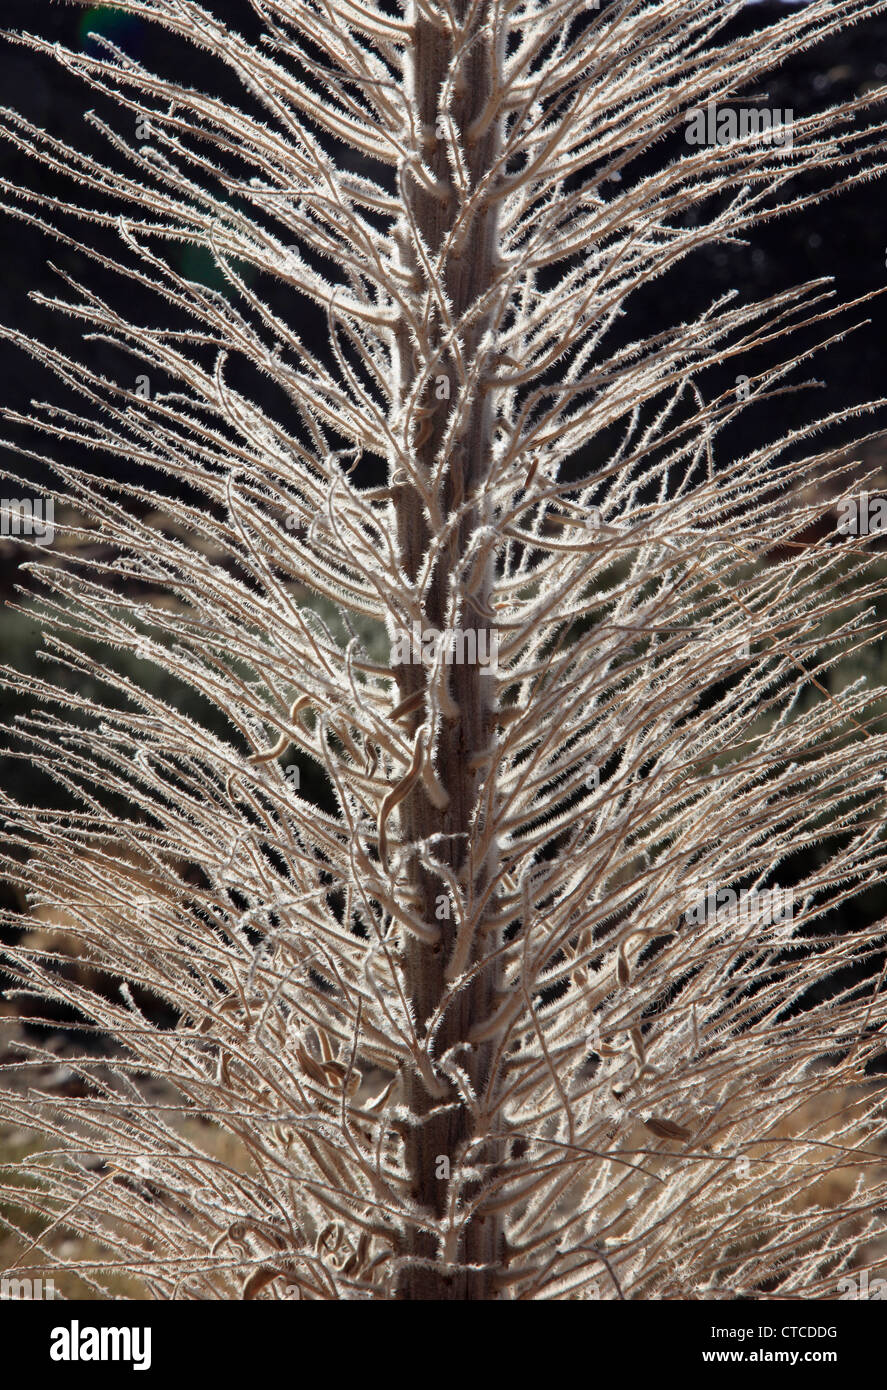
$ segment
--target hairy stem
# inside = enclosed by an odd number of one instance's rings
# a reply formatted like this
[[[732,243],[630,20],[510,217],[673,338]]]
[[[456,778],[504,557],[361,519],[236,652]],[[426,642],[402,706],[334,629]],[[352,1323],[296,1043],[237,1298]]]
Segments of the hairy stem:
[[[436,855],[451,867],[460,888],[460,910],[477,921],[463,963],[471,978],[463,988],[450,991],[445,974],[460,923],[446,881],[411,860],[412,885],[419,892],[426,921],[442,919],[443,941],[431,947],[411,937],[405,944],[406,975],[420,1039],[436,1021],[429,1051],[433,1060],[458,1047],[455,1058],[479,1104],[476,1115],[454,1089],[448,1102],[431,1095],[417,1067],[408,1075],[406,1101],[415,1119],[405,1139],[412,1195],[432,1220],[412,1233],[398,1296],[405,1299],[483,1299],[492,1297],[492,1281],[502,1258],[502,1235],[497,1217],[465,1219],[464,1204],[472,1195],[472,1184],[459,1182],[460,1161],[495,1163],[496,1156],[482,1134],[495,1120],[490,1113],[492,1040],[474,1048],[465,1047],[471,1026],[491,1014],[498,975],[495,963],[483,960],[495,947],[495,933],[483,932],[483,913],[477,908],[492,869],[489,856],[476,857],[479,788],[487,771],[482,761],[494,734],[496,680],[466,650],[464,665],[454,661],[445,674],[455,709],[446,703],[433,756],[450,803],[443,812],[435,808],[420,785],[403,804],[400,823],[406,843],[444,834]],[[437,137],[438,102],[449,74],[454,84],[451,113],[474,189],[494,160],[501,141],[500,121],[491,121],[477,140],[467,135],[497,85],[501,52],[484,4],[460,0],[454,7],[464,55],[453,79],[454,36],[416,15],[410,100],[434,186],[403,171],[411,215],[432,258],[453,238],[443,273],[453,321],[459,323],[488,289],[495,272],[498,244],[496,202],[486,203],[453,233],[461,207],[444,140]],[[493,566],[460,566],[485,518],[483,486],[490,469],[493,413],[488,393],[477,389],[452,442],[437,499],[444,518],[462,507],[461,519],[435,566],[423,596],[423,626],[442,630],[449,624],[477,631],[490,625],[480,614],[489,608]],[[449,412],[460,403],[459,361],[446,346],[437,364],[420,361],[405,328],[397,337],[402,398],[427,377],[423,401],[431,428],[417,429],[416,466],[429,477],[440,452]],[[405,570],[414,581],[432,540],[426,510],[415,488],[404,486],[398,506],[399,537]],[[459,335],[463,361],[472,359],[486,328],[484,316],[471,317]],[[429,678],[421,664],[403,667],[402,694],[407,698]],[[461,1233],[441,1249],[440,1222],[461,1224]],[[432,342],[439,349],[447,327],[436,307]],[[403,248],[422,284],[422,269],[408,235]],[[434,387],[445,375],[452,400],[436,402]],[[473,601],[451,601],[460,581]],[[442,1159],[449,1159],[450,1180],[440,1176]]]

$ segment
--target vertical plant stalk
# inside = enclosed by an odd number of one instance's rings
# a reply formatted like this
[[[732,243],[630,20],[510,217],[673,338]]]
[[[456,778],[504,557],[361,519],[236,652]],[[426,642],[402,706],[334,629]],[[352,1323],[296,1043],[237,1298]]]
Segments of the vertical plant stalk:
[[[81,398],[2,414],[37,435],[71,549],[35,566],[25,621],[42,624],[57,675],[0,668],[0,686],[27,706],[0,730],[16,756],[72,793],[78,810],[20,802],[0,786],[0,869],[19,900],[0,914],[11,997],[63,1006],[112,1045],[65,1059],[86,1085],[75,1105],[40,1081],[60,1061],[50,1048],[16,1041],[0,1077],[0,1121],[45,1136],[46,1148],[0,1170],[0,1227],[16,1234],[20,1274],[65,1271],[112,1298],[122,1269],[156,1298],[360,1300],[823,1298],[884,1234],[883,1093],[872,1080],[887,1026],[883,921],[828,916],[887,873],[885,687],[861,679],[855,656],[883,638],[884,561],[865,539],[797,544],[831,504],[796,505],[798,480],[852,467],[821,435],[849,421],[845,408],[788,430],[779,409],[850,312],[820,279],[757,300],[726,293],[686,318],[681,262],[808,204],[814,175],[827,193],[887,166],[877,91],[793,122],[790,149],[759,130],[709,147],[680,139],[694,113],[759,86],[783,62],[856,20],[887,12],[887,0],[814,0],[740,37],[725,29],[745,0],[520,0],[417,0],[395,16],[386,0],[253,0],[266,31],[255,45],[192,0],[98,0],[91,12],[125,10],[225,65],[246,91],[242,103],[148,71],[109,42],[82,53],[29,34],[15,40],[121,104],[119,129],[90,114],[109,151],[91,153],[0,109],[0,137],[54,185],[0,185],[0,210],[122,277],[107,296],[62,270],[59,294],[37,298],[84,329],[83,358],[10,326],[0,333]],[[501,627],[501,682],[475,662],[393,665],[385,633]],[[729,429],[747,408],[772,414],[773,437],[737,459]],[[662,325],[633,342],[625,307],[656,279]],[[190,246],[211,256],[223,293],[186,274],[179,253]],[[159,328],[123,295],[131,283],[165,301]],[[305,306],[328,316],[324,349],[305,341]],[[94,453],[128,469],[118,484],[87,467]],[[244,393],[244,364],[266,377],[276,394]],[[853,1194],[827,1199],[834,1174],[854,1171]],[[63,1231],[89,1243],[81,1260],[59,1245]]]
[[[448,467],[440,470],[436,498],[441,516],[455,521],[421,594],[423,628],[478,628],[480,613],[491,611],[492,565],[480,563],[460,582],[462,564],[486,519],[483,488],[491,466],[493,414],[489,392],[465,383],[465,364],[474,364],[487,327],[487,315],[471,311],[490,291],[498,262],[497,202],[487,197],[472,212],[455,184],[446,140],[437,137],[441,94],[451,87],[450,119],[466,158],[469,194],[492,168],[501,146],[501,121],[494,119],[476,136],[472,130],[499,86],[502,46],[487,5],[458,0],[451,10],[461,26],[454,31],[434,25],[416,6],[412,63],[408,65],[407,96],[422,149],[415,153],[434,178],[433,186],[407,165],[400,170],[408,216],[432,260],[436,260],[456,334],[448,334],[440,306],[435,304],[427,342],[418,347],[404,323],[396,336],[401,395],[396,407],[425,383],[421,398],[431,428],[417,427],[416,467],[425,478],[433,476],[449,414],[442,403],[434,410],[434,381],[447,377],[455,408],[468,391],[458,431],[448,442]],[[477,856],[478,792],[488,766],[483,760],[495,731],[496,679],[468,660],[445,669],[453,704],[445,703],[434,754],[438,776],[450,799],[443,812],[434,806],[421,783],[404,803],[401,821],[405,842],[422,842],[442,832],[439,854],[451,868],[461,890],[460,907],[442,921],[442,941],[431,946],[410,934],[405,945],[405,973],[420,1039],[424,1036],[432,1064],[453,1049],[479,1106],[477,1115],[455,1091],[445,1100],[430,1093],[426,1068],[412,1067],[406,1082],[406,1102],[415,1119],[406,1136],[406,1162],[413,1199],[439,1223],[446,1220],[461,1162],[495,1162],[491,1141],[480,1143],[481,1127],[494,1128],[495,1118],[488,1107],[494,1089],[492,1040],[471,1048],[469,1029],[492,1012],[498,977],[495,934],[484,930],[483,895],[491,873],[490,855]],[[483,1299],[491,1297],[493,1272],[501,1263],[504,1242],[498,1216],[470,1218],[454,1255],[458,1271],[440,1265],[439,1239],[432,1230],[413,1229],[398,1295],[402,1299]],[[401,555],[409,580],[417,582],[432,541],[427,508],[416,486],[403,485],[397,503]],[[414,882],[426,921],[435,921],[439,902],[450,897],[449,884],[413,859]],[[463,912],[475,925],[464,965],[471,979],[454,990],[447,979]],[[427,284],[414,236],[407,233],[402,244],[416,284]],[[402,696],[412,695],[426,678],[423,666],[403,667]],[[448,1158],[452,1182],[438,1177],[440,1158]],[[457,1194],[461,1202],[471,1199],[470,1183]]]

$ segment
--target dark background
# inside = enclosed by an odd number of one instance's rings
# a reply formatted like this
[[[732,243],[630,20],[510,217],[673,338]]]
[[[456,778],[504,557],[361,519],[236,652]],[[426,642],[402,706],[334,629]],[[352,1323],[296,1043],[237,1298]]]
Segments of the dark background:
[[[887,286],[887,231],[881,211],[887,184],[872,180],[791,217],[779,219],[751,233],[747,247],[708,247],[630,301],[625,334],[634,338],[694,316],[727,289],[736,288],[743,298],[759,298],[802,280],[828,275],[844,301]],[[81,253],[0,214],[3,272],[0,276],[0,322],[45,340],[129,386],[139,367],[102,343],[83,346],[77,322],[31,302],[28,290],[71,295],[46,265],[52,258],[62,270],[98,288],[138,321],[169,322],[162,301],[105,275]],[[256,110],[225,66],[155,26],[121,15],[48,0],[1,0],[2,23],[7,31],[26,30],[85,51],[98,52],[87,31],[98,28],[151,68]],[[882,300],[847,315],[845,323],[869,316],[871,322],[804,368],[802,380],[815,375],[826,383],[812,402],[808,393],[749,408],[722,443],[722,457],[819,414],[886,394],[882,369]],[[131,137],[132,114],[101,98],[52,60],[0,37],[0,102],[80,149],[107,154],[107,144],[83,119],[93,109]],[[847,99],[887,79],[887,17],[861,23],[793,60],[786,68],[757,85],[769,93],[769,105],[801,116]],[[32,398],[65,402],[66,389],[17,347],[0,340],[0,405],[26,411]],[[0,178],[59,195],[60,177],[0,140]],[[248,0],[210,0],[208,9],[250,38],[259,31]],[[698,377],[705,398],[729,388],[740,370],[752,375],[767,365],[764,355]],[[186,246],[173,251],[176,268],[194,278],[222,284],[208,254]],[[734,30],[751,30],[787,12],[785,4],[767,2],[749,5]],[[0,445],[0,485],[7,483],[3,473],[26,470],[36,483],[42,477],[35,463],[22,460],[8,444]],[[300,303],[295,318],[312,347],[322,348],[324,324]],[[254,395],[272,414],[281,406],[270,384],[258,377],[249,385]],[[292,313],[289,288],[271,283],[260,286],[274,304]],[[685,148],[679,137],[638,163],[638,171]],[[0,426],[0,438],[39,446],[39,439],[9,424]],[[81,233],[94,245],[119,250],[117,236],[87,229]],[[114,471],[123,466],[92,455],[90,467]],[[812,334],[797,337],[798,348],[814,340]],[[855,426],[844,427],[844,438],[851,439]],[[887,431],[887,413],[879,421]]]

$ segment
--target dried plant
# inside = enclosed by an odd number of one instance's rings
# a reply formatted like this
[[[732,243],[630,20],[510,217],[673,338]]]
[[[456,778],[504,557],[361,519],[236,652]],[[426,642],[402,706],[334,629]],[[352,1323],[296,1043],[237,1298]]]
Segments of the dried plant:
[[[783,60],[887,3],[816,0],[742,41],[724,34],[740,0],[407,0],[250,0],[264,41],[248,42],[192,0],[113,0],[223,63],[244,86],[243,108],[149,71],[108,40],[97,57],[18,35],[121,105],[106,164],[4,109],[2,136],[55,174],[54,196],[1,182],[5,209],[165,301],[168,326],[145,324],[71,276],[54,306],[133,357],[146,390],[6,329],[84,403],[6,415],[52,438],[57,506],[77,506],[66,540],[102,541],[114,558],[41,556],[32,568],[49,650],[109,693],[108,702],[5,669],[5,685],[35,701],[11,730],[23,755],[78,800],[76,813],[18,805],[4,792],[5,873],[75,946],[67,953],[25,936],[5,953],[20,998],[61,1001],[82,1019],[81,1096],[64,1098],[25,1080],[48,1054],[32,1043],[6,1068],[0,1115],[45,1141],[5,1176],[0,1195],[31,1210],[18,1268],[49,1261],[105,1291],[122,1270],[159,1298],[455,1299],[833,1297],[838,1277],[881,1226],[883,1111],[865,1068],[882,1051],[884,922],[837,931],[833,910],[880,875],[887,740],[876,717],[883,692],[837,678],[845,655],[878,640],[883,573],[865,541],[791,549],[816,507],[791,505],[794,481],[839,464],[813,436],[847,417],[830,415],[736,458],[718,444],[740,411],[796,389],[811,365],[790,334],[815,323],[823,345],[848,331],[828,283],[816,280],[755,303],[727,294],[692,322],[664,295],[661,333],[634,341],[624,324],[630,298],[707,243],[723,242],[881,169],[885,127],[869,114],[882,91],[812,117],[704,147],[682,142],[688,111],[747,92]],[[196,690],[225,721],[223,733],[120,673],[113,652],[136,655]],[[783,364],[705,401],[699,374],[784,342]],[[225,286],[215,290],[175,269],[181,245],[209,252]],[[130,481],[113,484],[70,462],[79,446],[128,463]],[[249,398],[244,362],[280,389],[277,413]],[[293,786],[294,765],[323,777],[325,807]],[[119,235],[119,257],[89,246],[90,228]],[[310,346],[312,313],[328,332],[322,354]],[[83,1239],[74,1256],[53,1242],[62,1228]],[[836,1206],[828,1181],[850,1173]]]

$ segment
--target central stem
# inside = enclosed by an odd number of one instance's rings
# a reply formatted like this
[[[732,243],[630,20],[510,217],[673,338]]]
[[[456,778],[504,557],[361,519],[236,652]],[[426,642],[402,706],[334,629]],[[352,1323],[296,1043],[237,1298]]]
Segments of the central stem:
[[[450,797],[445,811],[435,807],[420,783],[401,806],[401,829],[405,844],[437,837],[435,855],[452,869],[460,890],[457,904],[442,876],[410,859],[410,884],[423,919],[441,926],[442,942],[432,947],[409,934],[404,943],[405,973],[419,1039],[426,1041],[433,1022],[432,1063],[451,1050],[479,1103],[475,1114],[452,1084],[445,1099],[431,1094],[419,1068],[409,1068],[405,1100],[413,1119],[405,1134],[406,1164],[414,1200],[428,1215],[427,1225],[409,1231],[398,1292],[400,1299],[491,1299],[504,1252],[500,1220],[469,1212],[476,1185],[459,1179],[460,1163],[491,1167],[499,1160],[500,1141],[484,1137],[498,1126],[492,1108],[494,1041],[469,1045],[470,1029],[493,1014],[499,976],[496,933],[481,902],[493,868],[491,852],[479,852],[479,793],[495,766],[482,761],[495,736],[496,680],[477,660],[447,667],[450,697],[432,754],[438,778]],[[487,632],[487,654],[493,637],[487,620],[494,576],[491,561],[459,568],[487,514],[483,488],[491,466],[493,411],[483,385],[466,386],[465,376],[489,324],[486,312],[461,322],[491,286],[496,273],[498,244],[496,203],[489,198],[465,217],[465,201],[494,163],[501,144],[501,123],[496,119],[480,130],[478,118],[497,89],[502,52],[484,3],[458,0],[450,9],[462,27],[454,34],[415,13],[407,87],[425,175],[406,163],[401,180],[410,211],[402,229],[402,254],[419,287],[414,302],[422,307],[427,279],[410,225],[411,217],[433,261],[455,232],[454,245],[441,258],[440,271],[453,323],[461,323],[457,352],[443,342],[448,328],[437,305],[430,310],[427,339],[418,342],[405,323],[397,336],[400,403],[421,384],[426,424],[416,429],[415,465],[430,480],[451,411],[461,408],[461,427],[449,446],[436,497],[444,519],[461,514],[421,596],[425,628]],[[427,509],[416,488],[406,483],[397,495],[399,537],[403,567],[415,582],[432,540]],[[468,172],[468,190],[455,188],[441,116],[447,81],[453,85],[449,109]],[[445,975],[463,913],[476,927],[462,966],[469,981],[454,992]],[[429,674],[419,663],[399,667],[402,697],[423,689]],[[413,730],[429,711],[413,716]]]

